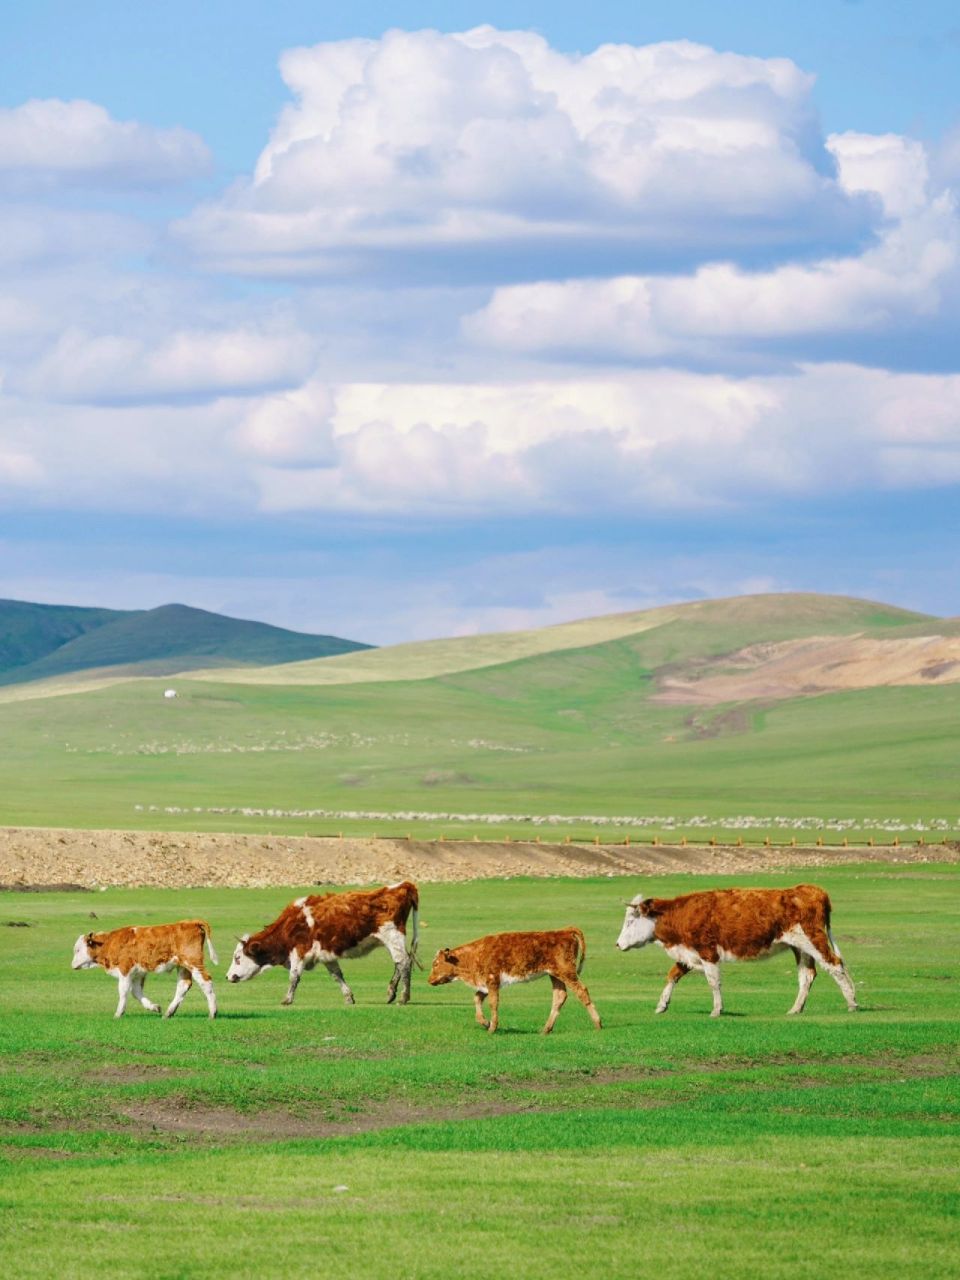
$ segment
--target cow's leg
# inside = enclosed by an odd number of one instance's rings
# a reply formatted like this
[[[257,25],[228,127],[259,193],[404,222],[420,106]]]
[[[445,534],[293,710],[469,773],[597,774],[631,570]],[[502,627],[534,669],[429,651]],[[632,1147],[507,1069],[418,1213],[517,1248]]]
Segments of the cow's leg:
[[[668,973],[667,982],[662,992],[655,1011],[658,1015],[665,1012],[669,1006],[672,995],[676,985],[690,970],[688,966],[676,962]]]
[[[173,998],[163,1017],[170,1018],[175,1014],[192,985],[193,981],[189,970],[181,967],[178,972],[178,980]]]
[[[410,994],[411,974],[413,959],[407,948],[406,934],[391,922],[379,929],[377,936],[386,948],[394,962],[394,971],[388,986],[387,1003],[393,1003],[399,987],[400,993],[399,1003],[404,1004],[409,1002]]]
[[[139,1001],[144,1008],[153,1013],[160,1014],[161,1012],[160,1006],[155,1003],[145,996],[144,991],[145,974],[138,974],[133,978],[132,989],[132,994],[135,999]]]
[[[497,1031],[499,1019],[499,981],[495,981],[491,980],[488,984],[488,995],[490,1010],[490,1018],[488,1026],[488,1032],[493,1033]]]
[[[719,965],[715,963],[704,960],[702,965],[704,974],[712,992],[713,1004],[710,1017],[719,1017],[723,1010]]]
[[[202,966],[191,969],[192,976],[202,990],[208,1004],[209,1018],[214,1019],[217,1015],[217,1001],[212,981]]]
[[[816,965],[813,959],[796,948],[791,948],[797,963],[798,985],[798,995],[793,1005],[788,1011],[788,1015],[801,1014],[804,1008],[812,985],[816,976]]]
[[[856,1011],[858,1007],[853,983],[845,967],[841,956],[832,944],[832,940],[824,930],[818,926],[812,926],[808,933],[802,929],[797,929],[791,938],[791,944],[808,955],[835,980],[847,1004],[848,1011]]]
[[[600,1016],[592,1001],[586,986],[582,983],[575,970],[568,974],[564,974],[563,979],[569,988],[586,1008],[597,1030],[600,1030],[602,1026]]]
[[[477,989],[474,994],[476,1020],[484,1029],[488,1028],[489,1024],[484,1014],[483,1007],[483,1003],[486,998],[488,993],[482,989]]]
[[[336,960],[324,962],[325,967],[333,979],[338,983],[346,1005],[355,1005],[355,999],[353,994],[343,975],[340,965]]]
[[[565,983],[551,974],[550,979],[553,989],[551,1012],[543,1029],[543,1035],[551,1032],[561,1009],[566,1001],[568,994]]]
[[[292,1004],[297,987],[304,971],[304,960],[295,950],[290,953],[289,962],[290,979],[287,991],[281,1002],[281,1006],[288,1006]]]
[[[118,981],[118,1005],[114,1016],[118,1018],[122,1017],[125,1011],[127,1000],[133,985],[133,975],[129,973],[127,974],[120,974]]]

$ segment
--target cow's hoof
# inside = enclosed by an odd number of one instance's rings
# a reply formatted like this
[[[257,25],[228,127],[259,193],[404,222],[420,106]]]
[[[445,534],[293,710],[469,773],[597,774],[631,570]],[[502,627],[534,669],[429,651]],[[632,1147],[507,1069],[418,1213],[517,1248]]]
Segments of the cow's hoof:
[[[667,1006],[657,1006],[654,1013],[658,1015],[663,1014],[667,1011]]]
[[[399,1002],[400,1004],[404,1005],[408,1004],[410,1000],[410,996],[409,992],[404,992],[401,996]]]
[[[387,999],[386,1002],[388,1005],[394,1003],[396,996],[396,990],[392,990],[388,989]]]
[[[345,1005],[349,1006],[353,1006],[356,1002],[354,997],[352,994],[344,995],[344,1001]]]
[[[292,999],[288,998],[284,998],[281,1002],[281,1007],[289,1007],[292,1003]]]

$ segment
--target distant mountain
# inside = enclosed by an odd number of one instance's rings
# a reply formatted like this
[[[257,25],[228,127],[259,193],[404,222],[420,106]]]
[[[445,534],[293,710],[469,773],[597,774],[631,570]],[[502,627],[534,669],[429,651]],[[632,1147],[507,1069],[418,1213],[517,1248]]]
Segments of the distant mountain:
[[[123,611],[0,601],[0,685],[18,684],[81,671],[108,668],[129,675],[162,675],[210,667],[275,665],[354,652],[371,646],[337,637],[300,633],[253,621],[241,620],[175,603],[144,611]]]
[[[50,605],[0,599],[0,673],[35,662],[88,632],[126,616],[123,612],[106,609]]]

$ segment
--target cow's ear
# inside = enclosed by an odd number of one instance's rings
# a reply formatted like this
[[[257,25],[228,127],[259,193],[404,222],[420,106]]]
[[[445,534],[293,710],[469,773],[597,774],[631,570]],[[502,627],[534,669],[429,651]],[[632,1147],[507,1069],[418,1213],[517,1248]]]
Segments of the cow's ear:
[[[444,953],[444,957],[447,962],[453,965],[457,965],[460,962],[458,957],[451,949],[446,949]]]
[[[99,946],[100,942],[95,937],[91,931],[86,937],[85,941],[88,948],[91,947]]]
[[[647,899],[638,904],[638,910],[644,915],[651,918],[655,917],[659,914],[657,907],[656,900],[651,899]]]

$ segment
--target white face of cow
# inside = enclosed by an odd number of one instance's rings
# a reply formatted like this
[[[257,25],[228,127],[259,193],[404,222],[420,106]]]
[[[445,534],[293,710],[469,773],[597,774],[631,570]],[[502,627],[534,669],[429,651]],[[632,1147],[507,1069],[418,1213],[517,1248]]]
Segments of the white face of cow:
[[[624,922],[616,945],[621,951],[644,946],[653,940],[656,924],[655,918],[644,914],[642,909],[643,901],[642,896],[638,896],[627,906]]]
[[[73,970],[95,967],[96,963],[89,951],[87,944],[85,935],[80,935],[75,944],[71,966]]]
[[[244,948],[249,939],[249,935],[244,935],[236,946],[226,977],[231,982],[238,982],[247,980],[256,976],[261,970],[271,966],[258,964],[252,957],[247,954]]]

